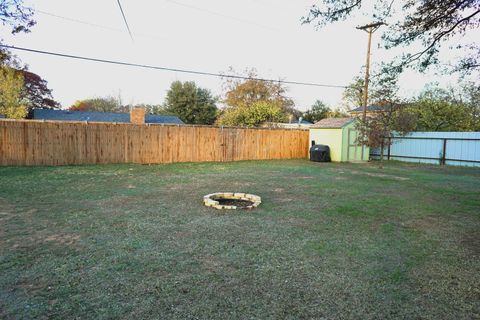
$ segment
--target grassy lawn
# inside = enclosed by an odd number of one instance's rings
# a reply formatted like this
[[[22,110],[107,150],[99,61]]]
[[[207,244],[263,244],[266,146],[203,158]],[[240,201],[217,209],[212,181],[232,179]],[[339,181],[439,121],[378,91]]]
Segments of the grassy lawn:
[[[388,318],[427,319],[471,319],[480,317],[480,169],[475,169],[388,163],[383,170],[376,164],[324,164],[298,160],[225,163],[182,164],[150,166],[128,165],[0,168],[0,319],[54,318],[189,319],[382,319]],[[215,191],[234,191],[258,194],[264,199],[262,205],[254,211],[220,211],[202,206],[202,196]]]

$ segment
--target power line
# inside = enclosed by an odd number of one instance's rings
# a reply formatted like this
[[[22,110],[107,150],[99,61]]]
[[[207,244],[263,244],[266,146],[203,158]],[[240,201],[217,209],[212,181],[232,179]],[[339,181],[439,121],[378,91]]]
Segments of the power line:
[[[207,13],[213,15],[240,22],[252,25],[272,31],[280,31],[279,29],[265,25],[254,22],[240,18],[224,14],[206,9],[199,7],[186,4],[173,0],[164,0],[167,2],[195,10]]]
[[[123,19],[127,29],[132,41],[133,41],[133,37],[130,29],[124,12],[121,4],[120,0],[117,0],[117,2],[119,6],[121,13],[123,17]]]
[[[231,75],[201,71],[166,67],[157,66],[142,64],[96,58],[75,55],[39,50],[28,48],[5,45],[0,44],[0,47],[9,49],[29,52],[41,54],[61,57],[95,62],[119,65],[134,67],[167,71],[199,75],[210,76],[222,78],[228,78],[246,80],[254,80],[268,82],[274,82],[295,85],[310,86],[332,88],[339,88],[343,89],[349,87],[347,86],[323,84],[308,82],[292,81],[268,79],[262,78],[241,76],[237,75]]]
[[[36,9],[36,12],[45,15],[72,22],[73,22],[103,29],[116,32],[124,32],[124,29],[116,28],[108,26],[98,24],[86,21],[73,18],[64,16],[41,10]],[[167,38],[162,37],[158,35],[153,34],[139,33],[136,32],[131,34],[137,37],[147,37],[152,39],[161,40],[167,40]]]
[[[69,21],[82,24],[104,29],[119,32],[123,32],[123,30],[118,28],[115,28],[103,25],[93,23],[68,17],[63,16],[48,12],[36,9],[35,11],[38,13],[49,16]]]

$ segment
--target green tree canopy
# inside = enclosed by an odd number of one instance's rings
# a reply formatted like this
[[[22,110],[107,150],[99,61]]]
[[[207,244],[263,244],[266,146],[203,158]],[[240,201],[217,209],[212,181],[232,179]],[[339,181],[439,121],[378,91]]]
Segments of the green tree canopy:
[[[409,111],[415,115],[417,119],[417,125],[416,130],[421,131],[471,131],[480,130],[478,86],[471,84],[463,86],[460,92],[456,92],[452,88],[448,89],[443,89],[435,85],[426,86],[425,90],[408,106]]]
[[[246,70],[246,75],[247,79],[239,79],[225,78],[224,87],[225,92],[223,101],[226,106],[219,118],[218,124],[237,126],[257,126],[265,122],[284,122],[291,118],[298,118],[303,114],[294,108],[294,104],[292,100],[286,96],[287,89],[280,81],[276,82],[259,80],[254,69]],[[233,69],[230,69],[230,73],[234,73]]]
[[[116,97],[112,96],[106,97],[99,97],[76,101],[68,110],[75,111],[86,111],[107,112],[122,112],[126,111],[120,99]]]
[[[303,118],[307,121],[314,123],[320,120],[328,117],[331,110],[325,103],[320,100],[316,100],[312,107],[304,113]]]
[[[24,118],[27,114],[27,110],[25,105],[25,101],[23,97],[24,85],[22,75],[12,68],[5,66],[0,66],[0,114],[4,115],[8,118],[19,119]]]
[[[186,123],[193,124],[212,124],[215,122],[217,115],[216,99],[214,98],[209,90],[197,87],[194,82],[186,82],[175,81],[171,85],[166,97],[165,104],[165,111],[169,113],[177,115],[180,119]]]
[[[165,106],[160,104],[148,104],[140,103],[142,104],[129,105],[125,106],[125,109],[129,110],[134,107],[144,108],[146,113],[146,114],[165,115],[173,115],[172,113],[167,111]]]
[[[218,125],[235,126],[256,127],[267,122],[283,122],[287,120],[287,116],[280,106],[274,102],[264,100],[262,101],[255,101],[248,105],[243,105],[236,107],[232,107],[225,109],[218,121]]]
[[[342,100],[343,108],[348,111],[356,108],[363,105],[364,80],[361,76],[356,76],[348,86],[344,90],[342,94]]]

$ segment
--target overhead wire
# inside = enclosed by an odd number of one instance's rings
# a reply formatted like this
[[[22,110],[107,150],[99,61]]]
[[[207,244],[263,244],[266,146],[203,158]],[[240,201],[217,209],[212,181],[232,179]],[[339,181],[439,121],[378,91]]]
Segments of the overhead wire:
[[[294,85],[333,88],[339,88],[344,89],[350,86],[346,86],[308,82],[270,79],[263,78],[242,76],[238,75],[226,74],[202,71],[178,68],[165,67],[121,61],[97,58],[75,55],[35,49],[15,46],[6,45],[0,44],[0,47],[10,49],[40,54],[87,61],[110,64],[134,67],[158,70],[167,71],[190,74],[207,76],[245,80],[254,80],[268,82],[288,84]]]
[[[65,16],[45,11],[37,9],[35,11],[38,13],[49,16],[68,21],[86,25],[103,29],[116,32],[124,32],[124,29],[116,28],[99,24],[94,23]],[[167,40],[167,38],[159,36],[160,35],[133,32],[132,35],[138,37],[147,37],[152,39],[163,40]]]
[[[236,17],[213,11],[199,7],[187,4],[174,0],[164,0],[164,1],[180,6],[203,12],[213,15],[240,22],[246,24],[254,25],[255,26],[272,31],[282,31],[277,28],[261,24],[251,21]]]
[[[120,0],[117,0],[118,5],[120,9],[123,19],[129,34],[132,41],[132,42],[134,41],[133,36],[128,23],[123,9],[121,4]]]
[[[59,15],[54,13],[48,12],[42,10],[36,9],[35,12],[38,13],[49,16],[73,22],[91,26],[108,30],[119,32],[124,32],[124,30],[122,29],[107,26],[89,22],[77,19]]]

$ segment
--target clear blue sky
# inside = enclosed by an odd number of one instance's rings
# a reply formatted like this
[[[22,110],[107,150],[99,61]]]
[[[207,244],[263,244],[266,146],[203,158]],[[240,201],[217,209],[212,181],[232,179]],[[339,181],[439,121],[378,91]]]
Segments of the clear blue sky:
[[[215,72],[226,72],[230,65],[239,71],[249,67],[257,68],[260,77],[341,85],[346,85],[358,74],[365,61],[367,34],[354,28],[358,25],[369,22],[369,17],[360,15],[350,22],[336,24],[316,31],[311,25],[300,25],[300,19],[315,0],[205,0],[201,1],[187,0],[121,0],[134,38],[132,42],[125,28],[116,0],[92,1],[41,0],[25,2],[39,10],[34,18],[38,21],[31,33],[11,36],[6,28],[2,27],[0,34],[8,44],[44,50],[138,63]],[[222,92],[221,80],[215,78],[108,65],[16,52],[23,62],[27,63],[32,71],[42,76],[54,91],[54,97],[65,106],[69,106],[76,100],[90,97],[121,94],[124,103],[162,103],[171,82],[175,80],[193,80],[200,86],[208,88],[217,96]],[[318,98],[333,106],[340,104],[342,89],[291,86],[288,93],[294,100],[298,109],[305,110]],[[418,93],[427,81],[439,81],[443,84],[456,83],[456,78],[449,76],[421,75],[410,71],[401,78],[402,95],[407,97]],[[374,37],[372,62],[387,60],[394,54],[377,48],[380,32]],[[90,23],[84,24],[52,16],[44,13],[57,15]],[[445,49],[444,57],[447,62],[450,54]]]

